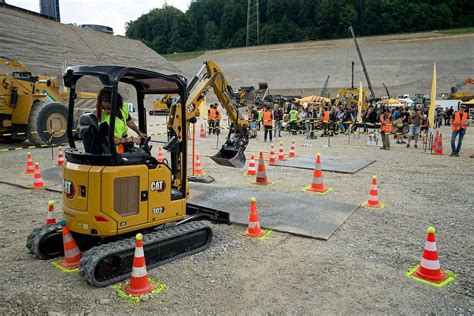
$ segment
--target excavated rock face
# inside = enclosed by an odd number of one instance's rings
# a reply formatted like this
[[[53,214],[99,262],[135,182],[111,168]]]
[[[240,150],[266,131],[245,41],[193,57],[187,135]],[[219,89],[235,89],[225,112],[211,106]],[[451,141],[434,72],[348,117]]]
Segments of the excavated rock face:
[[[6,8],[0,8],[0,54],[19,60],[27,66],[33,74],[44,74],[61,77],[63,64],[69,65],[87,64],[96,65],[113,64],[147,69],[167,73],[182,73],[174,65],[139,41],[81,28],[52,21],[40,17],[19,12]],[[95,93],[94,89],[88,89]]]

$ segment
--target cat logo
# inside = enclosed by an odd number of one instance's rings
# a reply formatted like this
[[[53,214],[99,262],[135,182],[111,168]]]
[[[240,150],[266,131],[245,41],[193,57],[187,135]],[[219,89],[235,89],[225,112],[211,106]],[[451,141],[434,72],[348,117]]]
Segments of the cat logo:
[[[75,188],[72,182],[67,180],[63,180],[63,190],[66,195],[67,198],[71,199],[74,197],[75,193]]]
[[[160,181],[152,181],[150,187],[151,191],[162,192],[166,189],[166,183],[162,180],[158,180]]]

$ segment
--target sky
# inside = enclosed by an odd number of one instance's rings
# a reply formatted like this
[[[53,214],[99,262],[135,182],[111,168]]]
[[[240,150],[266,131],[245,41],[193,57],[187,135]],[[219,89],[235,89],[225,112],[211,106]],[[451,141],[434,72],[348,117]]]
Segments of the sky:
[[[91,24],[97,24],[111,26],[114,30],[114,34],[125,35],[125,23],[136,19],[142,15],[147,13],[152,9],[157,8],[161,8],[165,2],[179,9],[184,12],[188,9],[191,0],[59,0],[61,21],[62,23]],[[39,12],[39,0],[6,0],[5,3],[33,11]]]

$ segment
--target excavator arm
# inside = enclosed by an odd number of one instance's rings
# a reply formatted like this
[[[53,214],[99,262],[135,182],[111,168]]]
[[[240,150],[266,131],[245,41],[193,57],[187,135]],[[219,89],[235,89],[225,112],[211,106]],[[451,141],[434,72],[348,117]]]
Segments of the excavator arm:
[[[187,121],[186,132],[189,128],[189,124],[195,122],[200,101],[204,98],[211,88],[218,99],[227,112],[229,118],[232,122],[226,141],[218,153],[210,158],[220,165],[242,168],[245,164],[245,157],[244,152],[248,144],[249,138],[248,130],[249,122],[238,112],[239,99],[234,93],[232,88],[228,83],[226,78],[217,64],[210,60],[206,60],[203,64],[200,70],[193,78],[187,87],[187,92],[188,96],[186,106]]]
[[[5,65],[11,68],[13,68],[17,70],[19,72],[27,72],[29,71],[27,67],[17,60],[9,58],[4,56],[0,56],[0,65]]]

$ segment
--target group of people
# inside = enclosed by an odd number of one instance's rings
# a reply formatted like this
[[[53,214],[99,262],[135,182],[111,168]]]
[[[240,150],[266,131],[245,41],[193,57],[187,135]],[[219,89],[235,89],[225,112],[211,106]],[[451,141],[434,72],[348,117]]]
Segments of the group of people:
[[[218,104],[217,102],[215,103],[210,105],[210,107],[208,110],[208,130],[209,135],[214,134],[219,135],[220,133],[220,122],[222,118],[220,111],[218,109]]]

